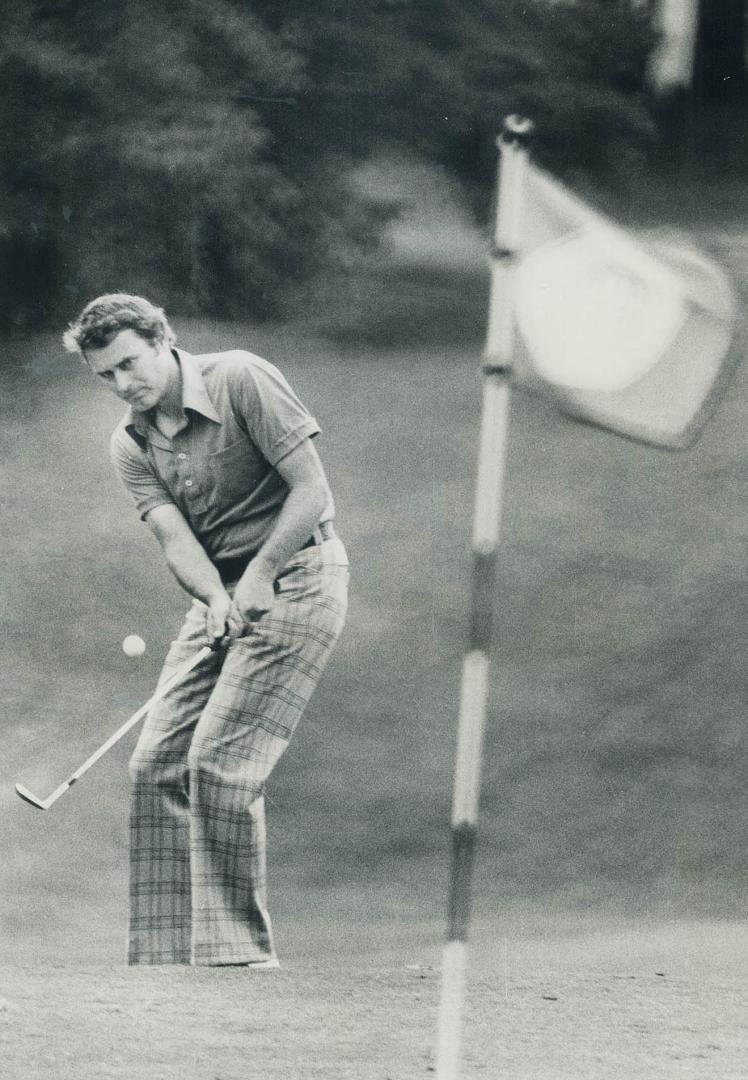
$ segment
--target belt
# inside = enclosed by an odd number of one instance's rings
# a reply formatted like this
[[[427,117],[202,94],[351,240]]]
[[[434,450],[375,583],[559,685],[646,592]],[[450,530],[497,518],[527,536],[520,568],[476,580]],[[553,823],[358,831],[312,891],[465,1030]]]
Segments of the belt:
[[[238,581],[249,563],[257,552],[251,554],[223,559],[213,559],[214,563],[224,584],[228,584]],[[333,521],[327,520],[318,525],[309,539],[302,544],[299,550],[303,550],[318,545],[327,540],[332,539],[336,536]]]

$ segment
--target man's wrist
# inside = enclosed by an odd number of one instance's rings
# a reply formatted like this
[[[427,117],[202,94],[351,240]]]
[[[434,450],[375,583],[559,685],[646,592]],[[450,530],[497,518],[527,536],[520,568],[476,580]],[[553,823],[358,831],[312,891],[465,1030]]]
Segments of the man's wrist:
[[[206,605],[211,606],[217,602],[222,602],[230,598],[228,593],[223,583],[219,581],[218,585],[205,591],[204,595],[200,598]]]
[[[248,568],[259,578],[272,582],[275,578],[280,568],[279,562],[260,550],[254,557],[249,564]]]

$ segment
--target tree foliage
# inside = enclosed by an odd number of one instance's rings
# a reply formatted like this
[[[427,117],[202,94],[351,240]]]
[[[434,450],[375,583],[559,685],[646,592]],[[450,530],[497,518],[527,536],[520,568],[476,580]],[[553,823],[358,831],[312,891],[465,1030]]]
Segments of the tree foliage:
[[[4,0],[4,33],[0,46],[0,115],[3,143],[0,201],[4,272],[0,311],[5,320],[38,320],[69,312],[95,292],[118,288],[144,292],[175,309],[255,318],[277,313],[296,285],[348,249],[372,243],[381,214],[357,197],[347,179],[351,166],[381,144],[404,146],[452,170],[472,194],[476,207],[486,207],[495,160],[494,137],[506,112],[522,111],[537,120],[541,154],[560,171],[575,170],[606,184],[637,162],[651,133],[643,97],[644,67],[651,40],[646,6],[627,0],[308,0],[111,0],[54,0],[22,4]]]

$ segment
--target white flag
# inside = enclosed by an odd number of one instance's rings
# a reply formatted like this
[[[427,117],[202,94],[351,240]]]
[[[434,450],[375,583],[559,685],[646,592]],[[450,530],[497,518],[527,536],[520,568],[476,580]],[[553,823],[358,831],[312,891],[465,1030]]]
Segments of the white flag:
[[[514,285],[514,311],[518,335],[516,369],[519,381],[552,395],[564,411],[623,435],[672,448],[687,446],[698,435],[725,382],[736,315],[736,301],[729,281],[718,267],[685,242],[661,235],[637,239],[586,205],[553,179],[529,164],[523,197],[522,236]]]

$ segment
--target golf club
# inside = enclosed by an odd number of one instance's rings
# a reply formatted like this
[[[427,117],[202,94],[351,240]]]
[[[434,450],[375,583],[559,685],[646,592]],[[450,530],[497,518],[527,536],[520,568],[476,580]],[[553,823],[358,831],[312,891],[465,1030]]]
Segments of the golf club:
[[[14,788],[19,797],[31,805],[42,810],[47,810],[85,773],[136,724],[143,718],[154,704],[161,699],[194,668],[222,643],[219,639],[215,644],[205,646],[187,661],[157,689],[153,696],[140,708],[65,781],[59,786],[45,799],[41,799],[22,784],[17,783]]]

